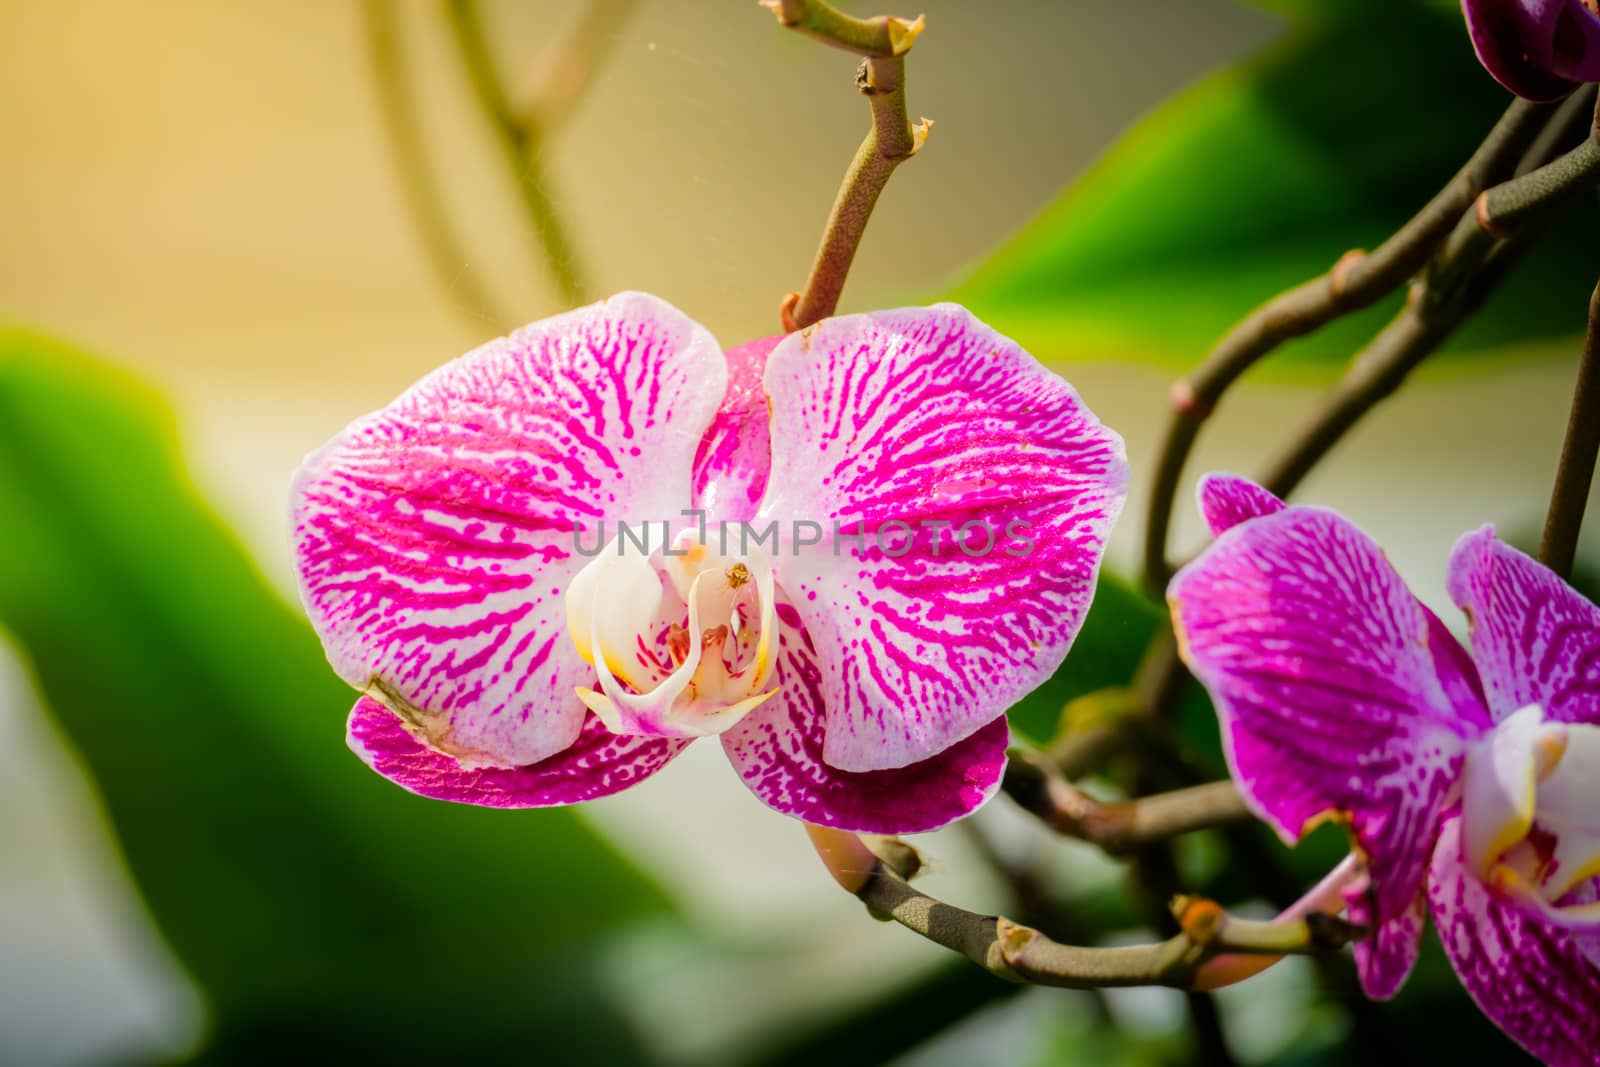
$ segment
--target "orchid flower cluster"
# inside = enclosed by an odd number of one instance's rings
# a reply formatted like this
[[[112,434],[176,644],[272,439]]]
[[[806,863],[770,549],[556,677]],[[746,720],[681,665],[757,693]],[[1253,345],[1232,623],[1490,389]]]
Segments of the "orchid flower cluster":
[[[309,456],[293,484],[292,521],[302,598],[336,672],[359,692],[347,724],[349,746],[380,775],[421,796],[500,809],[587,802],[642,783],[698,739],[716,737],[741,781],[768,807],[809,824],[822,852],[860,865],[834,875],[859,892],[877,863],[853,835],[927,832],[970,814],[996,793],[1007,771],[1007,710],[1060,667],[1085,619],[1130,475],[1122,443],[1057,375],[956,304],[833,317],[724,351],[705,328],[655,296],[627,293],[523,327],[440,368]],[[1471,651],[1406,586],[1374,541],[1337,513],[1285,502],[1246,479],[1215,474],[1200,483],[1200,508],[1215,542],[1173,577],[1167,592],[1180,657],[1213,696],[1231,775],[1246,805],[1291,844],[1324,819],[1348,826],[1354,856],[1284,919],[1324,906],[1348,915],[1360,981],[1372,998],[1392,997],[1412,971],[1429,913],[1461,982],[1491,1020],[1548,1063],[1600,1064],[1600,609],[1486,527],[1462,537],[1448,563],[1449,594],[1465,616]],[[1593,0],[1462,0],[1470,36],[1486,69],[1517,95],[1543,101],[1600,78],[1600,10]],[[1026,936],[1001,952],[1003,974],[1023,974]]]

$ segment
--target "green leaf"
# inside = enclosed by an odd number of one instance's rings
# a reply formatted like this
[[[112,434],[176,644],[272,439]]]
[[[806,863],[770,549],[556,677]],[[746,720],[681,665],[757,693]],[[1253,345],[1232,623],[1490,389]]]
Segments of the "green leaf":
[[[1097,165],[959,286],[953,296],[1046,361],[1136,359],[1189,367],[1235,322],[1277,292],[1326,271],[1346,250],[1376,246],[1425,203],[1468,158],[1509,101],[1478,64],[1455,5],[1392,0],[1382,6],[1302,0],[1286,37],[1257,58],[1206,80],[1173,98],[1134,127]],[[1448,348],[1464,352],[1580,332],[1592,279],[1592,247],[1596,207],[1593,200],[1577,205],[1534,254]],[[1399,308],[1399,295],[1286,348],[1281,358],[1303,369],[1342,363]]]
[[[374,775],[344,747],[342,722],[355,697],[331,672],[307,623],[270,590],[217,519],[200,503],[175,463],[170,418],[148,391],[94,360],[39,336],[0,331],[0,503],[9,565],[0,569],[0,624],[14,633],[33,663],[48,706],[97,783],[132,873],[162,932],[209,999],[217,1022],[211,1052],[217,1059],[268,1058],[313,1041],[322,1049],[360,1049],[363,1058],[412,1061],[440,1052],[522,1060],[576,1050],[599,1062],[632,1062],[640,1057],[596,984],[593,939],[628,922],[670,914],[661,891],[569,811],[496,812],[421,800]]]
[[[1130,582],[1102,569],[1093,603],[1067,659],[1052,677],[1010,709],[1007,716],[1013,731],[1034,744],[1045,744],[1055,735],[1062,709],[1068,702],[1104,689],[1127,686],[1155,630],[1163,610],[1140,593]]]

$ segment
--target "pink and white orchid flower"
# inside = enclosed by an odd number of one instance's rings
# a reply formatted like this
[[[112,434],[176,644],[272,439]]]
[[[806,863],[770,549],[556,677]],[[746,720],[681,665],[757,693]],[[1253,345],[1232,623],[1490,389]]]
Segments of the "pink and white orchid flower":
[[[561,805],[614,793],[652,775],[696,738],[716,734],[742,780],[773,809],[820,825],[884,833],[928,830],[970,813],[995,792],[1004,767],[1006,709],[1061,664],[1089,606],[1106,537],[1122,504],[1127,467],[1120,438],[1100,424],[1065,382],[954,304],[841,317],[723,353],[707,331],[661,299],[632,293],[529,325],[433,372],[384,409],[358,420],[305,462],[293,488],[293,532],[303,599],[335,670],[362,693],[348,720],[350,746],[379,773],[423,796],[496,807]],[[994,529],[1025,529],[1030,552],[995,540]]]
[[[1355,946],[1358,969],[1368,995],[1385,998],[1399,989],[1415,961],[1428,904],[1457,975],[1488,1017],[1537,1057],[1555,1065],[1600,1063],[1600,611],[1545,567],[1496,539],[1490,526],[1463,536],[1449,563],[1448,592],[1470,622],[1472,656],[1409,590],[1373,540],[1327,509],[1289,506],[1243,479],[1214,475],[1202,483],[1199,502],[1217,541],[1175,577],[1168,591],[1185,658],[1215,698],[1230,767],[1248,803],[1290,843],[1330,813],[1348,822],[1367,875],[1346,893],[1351,916],[1374,931]]]

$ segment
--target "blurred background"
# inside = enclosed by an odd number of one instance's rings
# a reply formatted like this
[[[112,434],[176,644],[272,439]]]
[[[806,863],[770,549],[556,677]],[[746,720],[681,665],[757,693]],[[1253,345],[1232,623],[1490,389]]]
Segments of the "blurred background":
[[[0,1],[0,321],[0,549],[0,1063],[273,1062],[311,1047],[408,1060],[463,1055],[530,1062],[1019,1064],[1183,1062],[1196,1056],[1179,993],[1016,990],[865,914],[817,865],[800,827],[751,799],[712,746],[699,746],[637,790],[572,812],[488,813],[416,800],[364,770],[341,743],[350,696],[331,675],[295,605],[286,528],[287,479],[303,454],[440,363],[513,325],[561,310],[563,297],[522,213],[518,185],[533,165],[572,243],[562,265],[594,299],[625,287],[658,293],[706,324],[727,345],[778,331],[778,298],[801,285],[841,173],[868,123],[849,56],[783,30],[752,0],[484,1],[480,15],[502,83],[517,102],[540,85],[573,85],[570,114],[514,172],[477,102],[443,10],[435,3]],[[927,148],[893,176],[844,293],[847,312],[957,295],[1062,372],[1127,442],[1136,477],[1110,566],[1130,572],[1169,381],[1249,307],[1389,231],[1457,168],[1506,102],[1473,60],[1452,4],[925,0],[928,28],[907,63],[910,111],[936,120]],[[1571,247],[1596,247],[1589,203],[1457,346],[1359,427],[1300,494],[1343,510],[1381,541],[1417,591],[1449,619],[1443,564],[1457,535],[1488,520],[1522,540],[1539,528],[1559,448],[1594,261],[1572,266]],[[1435,953],[1395,1004],[1371,1008],[1352,995],[1347,966],[1291,961],[1219,998],[1228,1047],[1240,1062],[1336,1062],[1454,1044],[1516,1055],[1475,1013]],[[1086,937],[1139,938],[1122,868],[1086,848],[1048,839],[1001,797],[973,823],[926,838],[929,892],[978,911],[1003,910],[1040,884]],[[1178,513],[1177,544],[1200,544],[1188,488],[1204,469],[1254,471],[1317,406],[1323,388],[1393,303],[1280,358],[1230,395],[1202,441]],[[430,260],[417,223],[377,73],[397,69],[458,250]],[[1226,884],[1249,911],[1251,878],[1203,834],[1184,846],[1185,875]],[[1305,880],[1336,840],[1272,855]],[[599,42],[573,70],[560,66],[574,40]]]

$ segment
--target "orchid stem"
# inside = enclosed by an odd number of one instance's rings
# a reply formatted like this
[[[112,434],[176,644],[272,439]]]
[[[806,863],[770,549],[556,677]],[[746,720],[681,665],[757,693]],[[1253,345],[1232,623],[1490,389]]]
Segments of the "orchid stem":
[[[922,29],[922,19],[910,20],[884,15],[863,19],[843,13],[824,0],[762,0],[762,4],[772,10],[781,24],[837,48],[867,57],[891,57],[905,55]]]
[[[1592,127],[1579,145],[1559,155],[1590,121],[1593,96],[1581,91],[1561,104],[1534,137],[1512,120],[1528,113],[1514,104],[1491,137],[1479,154],[1496,142],[1494,168],[1501,168],[1531,136],[1532,144],[1521,156],[1512,179],[1493,193],[1473,193],[1427,270],[1414,286],[1406,308],[1355,358],[1324,409],[1261,481],[1278,496],[1287,496],[1353,425],[1394,390],[1496,286],[1515,262],[1549,212],[1529,209],[1532,201],[1555,205],[1577,190],[1547,180],[1560,173],[1579,189],[1598,180],[1590,160],[1596,138]],[[1173,707],[1187,679],[1167,622],[1148,649],[1132,683],[1138,714],[1154,718]],[[1483,204],[1517,204],[1516,225],[1497,224],[1508,238],[1485,238],[1484,217],[1495,225],[1497,216],[1483,213]],[[1169,572],[1163,551],[1158,572],[1147,572],[1147,581]],[[1161,519],[1159,537],[1164,541],[1166,520]],[[1505,131],[1508,124],[1517,125],[1516,137]],[[1170,510],[1170,492],[1164,504]]]
[[[542,265],[553,275],[564,305],[575,306],[583,302],[586,290],[571,240],[551,200],[543,165],[544,131],[533,121],[534,111],[521,116],[513,108],[496,73],[476,0],[451,0],[446,6],[447,16],[480,110],[484,113],[516,185],[524,213],[535,238]]]
[[[385,131],[403,195],[424,251],[442,287],[475,328],[490,327],[501,331],[513,325],[469,267],[469,256],[453,225],[435,172],[419,130],[415,100],[405,71],[396,0],[363,0],[365,33]]]
[[[1567,429],[1539,551],[1539,560],[1564,578],[1570,578],[1580,531],[1600,447],[1600,286],[1596,287],[1590,303],[1588,327]]]
[[[1220,781],[1122,802],[1100,802],[1077,789],[1042,758],[1028,752],[1012,752],[1002,788],[1017,803],[1060,834],[1093,843],[1111,855],[1123,855],[1144,846],[1194,831],[1250,818],[1250,813],[1232,781]]]
[[[1180,932],[1163,942],[1131,946],[1089,947],[1059,943],[1035,929],[998,916],[984,916],[940,901],[912,887],[890,864],[876,857],[855,834],[808,826],[808,831],[836,877],[876,916],[894,921],[921,936],[968,958],[999,978],[1042,985],[1083,989],[1146,985],[1190,988],[1205,962],[1224,955],[1278,956],[1332,951],[1365,934],[1362,929],[1326,915],[1267,922],[1238,919],[1203,898],[1181,898]]]
[[[1186,463],[1203,423],[1227,390],[1241,375],[1284,343],[1312,332],[1341,316],[1367,307],[1398,289],[1423,266],[1466,209],[1489,183],[1504,175],[1545,125],[1553,105],[1536,105],[1518,99],[1507,110],[1486,139],[1453,179],[1415,216],[1371,254],[1349,251],[1325,274],[1286,291],[1251,313],[1218,342],[1201,366],[1173,385],[1171,410],[1155,469],[1145,533],[1144,584],[1152,595],[1161,596],[1172,571],[1165,556],[1175,494]]]
[[[870,103],[872,124],[847,169],[826,224],[805,288],[784,298],[779,313],[786,331],[803,328],[833,314],[875,204],[896,167],[919,150],[931,124],[926,120],[912,126],[905,103],[905,55],[923,28],[923,19],[909,20],[888,16],[862,20],[843,14],[821,0],[768,0],[780,23],[847,51],[864,56],[855,83]]]
[[[1351,368],[1335,388],[1325,409],[1269,470],[1261,483],[1278,496],[1287,496],[1360,419],[1399,388],[1404,381],[1500,283],[1555,211],[1578,194],[1600,183],[1600,130],[1598,126],[1576,147],[1543,166],[1482,193],[1454,229],[1428,271],[1414,285],[1405,309],[1352,361]]]

